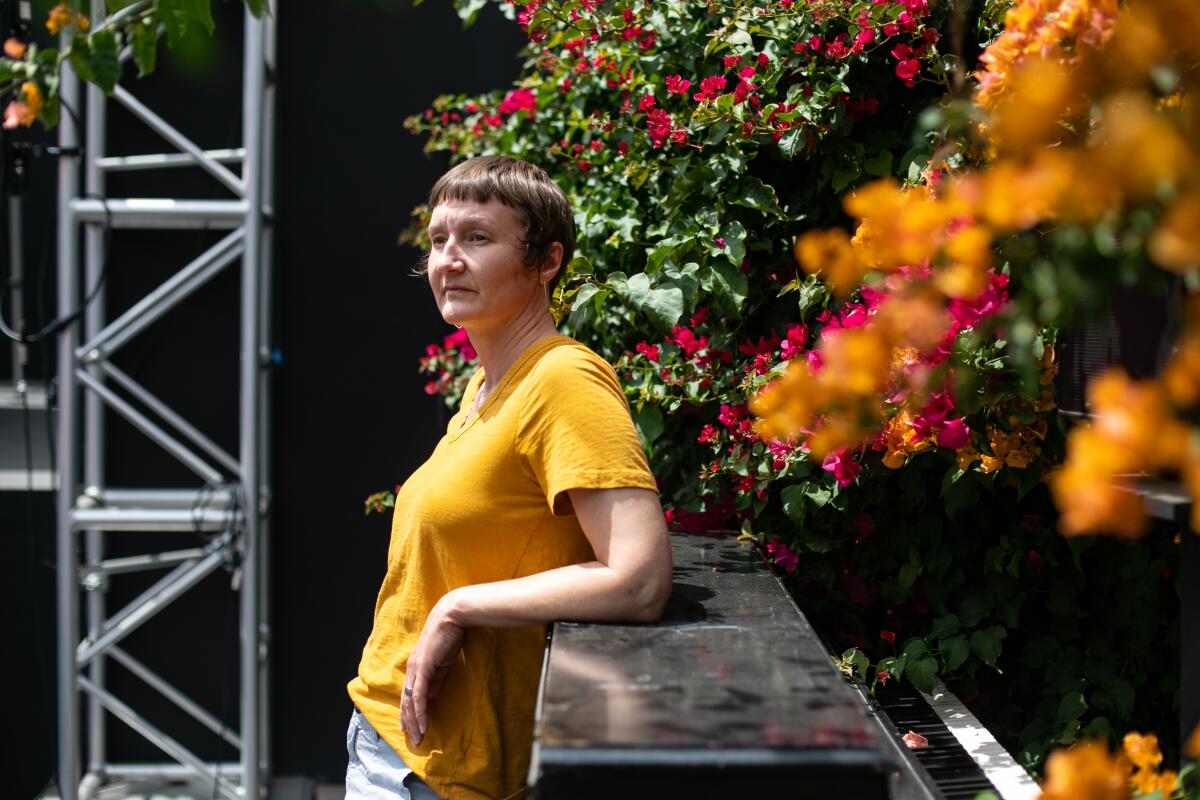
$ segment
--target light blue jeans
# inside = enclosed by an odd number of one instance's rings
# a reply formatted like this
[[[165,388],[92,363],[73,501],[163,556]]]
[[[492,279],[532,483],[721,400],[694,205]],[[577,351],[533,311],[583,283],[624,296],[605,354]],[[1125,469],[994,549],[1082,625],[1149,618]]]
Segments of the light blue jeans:
[[[347,732],[348,765],[346,775],[346,800],[440,800],[435,792],[422,780],[407,767],[399,755],[375,730],[361,712],[355,709],[352,715]]]

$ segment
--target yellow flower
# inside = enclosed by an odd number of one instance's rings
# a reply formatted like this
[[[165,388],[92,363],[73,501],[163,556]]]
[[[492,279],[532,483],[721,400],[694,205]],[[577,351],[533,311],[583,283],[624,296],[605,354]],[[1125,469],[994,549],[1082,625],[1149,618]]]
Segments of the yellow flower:
[[[815,230],[807,232],[798,239],[794,247],[794,255],[798,263],[809,273],[821,272],[825,280],[839,296],[844,296],[858,287],[865,272],[865,266],[859,259],[846,232],[839,228],[827,231]]]
[[[1165,268],[1182,273],[1200,268],[1200,192],[1193,192],[1176,200],[1170,207],[1149,239],[1149,252],[1154,261]]]
[[[51,34],[57,35],[62,29],[70,25],[74,16],[72,11],[63,2],[51,8],[45,26]]]
[[[1057,750],[1050,755],[1046,762],[1045,778],[1039,800],[1130,800],[1131,792],[1128,780],[1128,765],[1121,758],[1112,756],[1105,745],[1094,742],[1087,742],[1065,750]]]
[[[1010,88],[993,113],[990,126],[990,134],[994,144],[1003,151],[1020,157],[1057,140],[1063,131],[1059,124],[1062,119],[1079,113],[1084,86],[1080,80],[1082,72],[1056,60],[1036,58],[1026,62],[1010,76]]]

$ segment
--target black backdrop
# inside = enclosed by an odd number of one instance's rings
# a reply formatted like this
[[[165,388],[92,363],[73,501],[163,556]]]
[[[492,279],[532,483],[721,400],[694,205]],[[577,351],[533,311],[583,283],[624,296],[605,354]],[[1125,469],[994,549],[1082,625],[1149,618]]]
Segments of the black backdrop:
[[[413,10],[407,0],[341,0],[329,3],[285,3],[279,15],[275,267],[275,345],[282,357],[274,381],[272,553],[272,754],[276,774],[301,774],[338,782],[345,764],[342,734],[351,709],[343,685],[353,675],[385,564],[389,520],[362,514],[362,498],[401,481],[429,453],[446,418],[439,400],[425,395],[415,365],[425,345],[446,333],[422,281],[409,275],[418,253],[398,246],[395,237],[447,162],[421,153],[422,141],[402,130],[402,121],[445,91],[480,91],[507,85],[518,73],[521,31],[489,5],[474,28],[464,31],[448,2],[429,2]],[[5,642],[0,648],[8,720],[0,727],[4,795],[28,799],[43,788],[55,768],[54,540],[51,496],[0,491],[0,602]],[[237,265],[119,353],[116,363],[236,453]],[[236,596],[220,571],[127,640],[127,649],[236,726]],[[240,131],[240,2],[217,3],[217,47],[207,53],[166,55],[158,73],[136,85],[137,94],[206,147],[228,146]],[[108,303],[120,311],[216,238],[210,234],[118,232],[112,236]],[[195,485],[195,478],[122,422],[112,418],[106,468],[109,485]],[[117,693],[205,759],[229,759],[232,753],[114,665],[108,680]],[[54,164],[35,163],[26,222],[28,272],[53,270]],[[110,182],[110,195],[221,196],[198,171],[166,183],[150,172]],[[109,122],[114,154],[167,149],[129,116],[114,109]],[[115,761],[161,760],[162,755],[115,720],[109,722],[109,753]],[[114,535],[111,555],[195,544],[195,536]],[[116,608],[146,586],[151,577],[114,579],[107,601]],[[46,304],[54,295],[52,278],[43,291]]]

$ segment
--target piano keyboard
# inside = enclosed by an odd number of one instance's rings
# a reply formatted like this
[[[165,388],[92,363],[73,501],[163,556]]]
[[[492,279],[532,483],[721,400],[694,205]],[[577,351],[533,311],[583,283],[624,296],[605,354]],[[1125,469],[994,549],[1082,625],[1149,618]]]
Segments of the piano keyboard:
[[[937,680],[932,695],[922,694],[906,683],[896,682],[877,688],[876,700],[901,736],[911,730],[928,738],[929,746],[908,751],[924,770],[939,794],[947,800],[973,800],[980,792],[993,791],[1003,800],[1037,800],[1041,792],[1036,783],[963,704]]]

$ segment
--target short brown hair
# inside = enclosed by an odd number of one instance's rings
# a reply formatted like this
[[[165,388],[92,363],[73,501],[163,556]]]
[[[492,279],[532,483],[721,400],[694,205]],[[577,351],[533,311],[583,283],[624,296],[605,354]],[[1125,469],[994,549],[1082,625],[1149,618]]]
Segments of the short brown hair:
[[[428,203],[430,211],[445,201],[452,200],[485,203],[494,199],[513,209],[520,215],[525,227],[522,241],[525,248],[524,264],[537,268],[545,261],[554,242],[562,243],[563,251],[561,266],[550,284],[551,293],[555,290],[573,256],[576,236],[574,218],[569,200],[543,169],[530,163],[503,155],[492,155],[472,158],[462,162],[443,175],[432,188]]]

